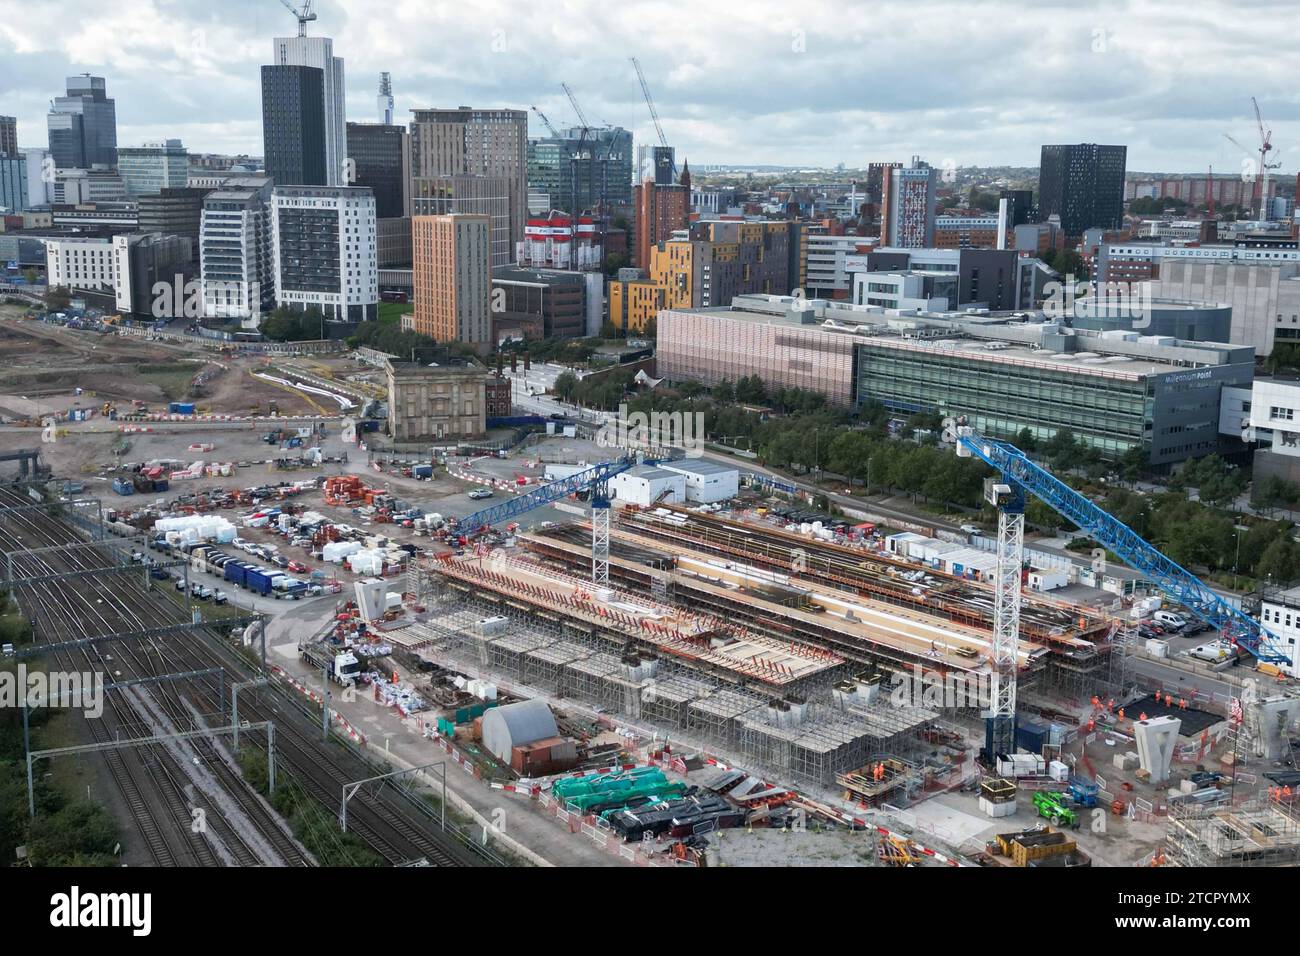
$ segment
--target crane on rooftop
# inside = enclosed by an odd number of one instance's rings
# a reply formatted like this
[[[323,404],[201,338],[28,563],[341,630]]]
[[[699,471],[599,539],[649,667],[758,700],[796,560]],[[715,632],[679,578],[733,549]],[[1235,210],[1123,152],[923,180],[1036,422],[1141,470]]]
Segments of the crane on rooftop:
[[[281,0],[282,4],[295,16],[298,22],[298,37],[306,37],[306,23],[317,20],[317,16],[312,10],[313,0],[304,0],[300,9],[293,6],[290,0]]]
[[[1247,148],[1229,134],[1224,134],[1225,138],[1253,160],[1255,167],[1255,179],[1256,187],[1259,191],[1259,207],[1258,214],[1261,221],[1269,219],[1266,213],[1268,194],[1267,188],[1269,177],[1269,171],[1281,168],[1281,162],[1268,162],[1268,156],[1275,148],[1271,142],[1272,130],[1265,127],[1256,98],[1251,97],[1255,115],[1259,140],[1259,147],[1253,151]]]
[[[662,147],[669,148],[669,143],[662,127],[661,122],[649,90],[641,65],[636,57],[629,57],[635,69],[642,92],[652,118],[655,129]],[[676,178],[675,156],[674,158],[672,172],[674,179]]]

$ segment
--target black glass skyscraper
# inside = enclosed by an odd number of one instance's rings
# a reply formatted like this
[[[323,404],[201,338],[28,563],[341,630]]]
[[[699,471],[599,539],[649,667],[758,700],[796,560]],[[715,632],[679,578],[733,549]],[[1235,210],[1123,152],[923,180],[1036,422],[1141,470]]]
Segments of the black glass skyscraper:
[[[278,185],[327,185],[323,85],[323,71],[316,67],[275,65],[261,67],[262,86],[265,173]]]
[[[1054,214],[1059,216],[1064,233],[1068,236],[1080,236],[1088,228],[1118,229],[1122,227],[1126,147],[1117,145],[1072,144],[1068,145],[1043,145],[1041,152],[1039,190],[1039,217],[1043,220]]]
[[[370,187],[375,194],[377,219],[399,218],[407,215],[405,198],[409,176],[408,146],[405,127],[399,125],[349,122],[346,126],[348,151],[354,177],[348,185]]]

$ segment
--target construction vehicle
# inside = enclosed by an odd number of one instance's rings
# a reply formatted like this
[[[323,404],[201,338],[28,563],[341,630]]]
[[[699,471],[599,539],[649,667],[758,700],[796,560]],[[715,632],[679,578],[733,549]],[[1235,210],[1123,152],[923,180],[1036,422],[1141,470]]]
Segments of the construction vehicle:
[[[302,661],[318,669],[325,669],[332,681],[343,686],[350,686],[356,683],[361,673],[360,663],[355,655],[349,651],[338,652],[333,648],[319,644],[305,643],[299,645],[299,656]]]
[[[1059,826],[1063,824],[1076,829],[1079,825],[1078,815],[1066,803],[1065,798],[1062,794],[1048,791],[1036,791],[1033,796],[1033,805],[1038,815],[1048,820],[1054,825]]]
[[[1066,793],[1076,806],[1084,808],[1091,808],[1097,805],[1099,789],[1097,784],[1088,782],[1079,778],[1072,777],[1068,782]]]

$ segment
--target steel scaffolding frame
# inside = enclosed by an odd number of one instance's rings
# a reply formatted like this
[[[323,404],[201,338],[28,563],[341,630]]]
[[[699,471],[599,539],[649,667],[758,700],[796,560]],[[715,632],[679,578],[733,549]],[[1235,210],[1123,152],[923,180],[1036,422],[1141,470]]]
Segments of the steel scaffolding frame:
[[[1280,802],[1266,795],[1259,795],[1240,805],[1209,808],[1190,802],[1171,804],[1166,845],[1166,859],[1169,865],[1187,867],[1293,866],[1300,864],[1300,815],[1294,805]]]

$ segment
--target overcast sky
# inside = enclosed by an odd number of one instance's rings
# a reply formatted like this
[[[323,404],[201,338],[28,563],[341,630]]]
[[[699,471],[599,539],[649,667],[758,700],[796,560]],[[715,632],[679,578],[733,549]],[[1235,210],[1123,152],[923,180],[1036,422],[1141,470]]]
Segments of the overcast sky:
[[[1300,91],[1295,66],[1300,47],[1292,0],[1197,0],[1083,3],[1072,0],[909,0],[905,3],[834,0],[549,0],[525,4],[492,0],[320,0],[309,34],[331,36],[346,65],[348,119],[374,122],[379,71],[392,72],[399,122],[415,107],[540,107],[557,127],[576,122],[559,83],[570,83],[590,123],[630,126],[638,143],[656,139],[629,57],[642,61],[668,139],[694,166],[721,163],[857,166],[919,155],[934,164],[1036,166],[1042,142],[1127,143],[1129,170],[1238,171],[1245,156],[1222,135],[1229,132],[1250,150],[1258,144],[1250,97],[1258,96],[1284,174],[1300,165]],[[193,151],[262,153],[259,65],[269,61],[272,37],[296,33],[295,17],[277,0],[0,0],[0,113],[18,116],[20,146],[45,146],[45,112],[69,73],[103,74],[117,106],[119,146],[177,136]],[[531,133],[544,132],[533,115]]]

